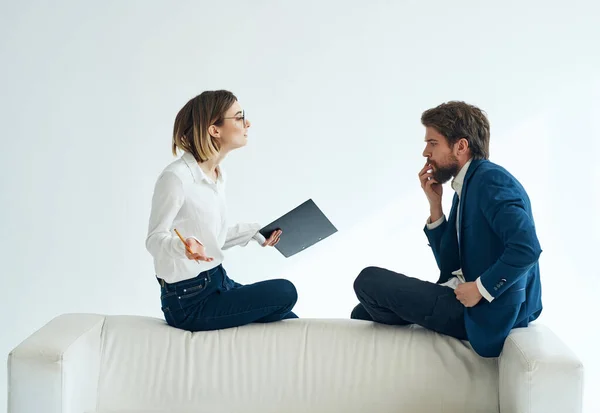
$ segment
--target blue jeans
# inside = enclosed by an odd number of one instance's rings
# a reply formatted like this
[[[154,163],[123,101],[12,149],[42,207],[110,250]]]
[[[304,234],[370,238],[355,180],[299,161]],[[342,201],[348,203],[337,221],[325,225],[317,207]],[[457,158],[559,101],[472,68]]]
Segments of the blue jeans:
[[[247,285],[242,285],[231,280],[223,267],[220,265],[212,269],[201,273],[194,278],[170,284],[158,279],[161,286],[161,307],[167,323],[174,327],[190,331],[202,331],[222,329],[240,326],[254,322],[263,323],[278,321],[283,319],[298,318],[291,310],[297,301],[297,293],[295,287],[290,281],[282,279],[269,280]]]

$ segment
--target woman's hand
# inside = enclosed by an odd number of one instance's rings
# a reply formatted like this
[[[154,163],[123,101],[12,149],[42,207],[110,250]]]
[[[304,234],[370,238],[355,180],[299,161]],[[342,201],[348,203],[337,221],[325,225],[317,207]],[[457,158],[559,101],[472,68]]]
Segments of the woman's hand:
[[[187,258],[191,260],[211,262],[214,259],[211,257],[207,257],[204,246],[197,241],[196,239],[192,238],[187,238],[185,242],[187,246],[186,250],[186,254]]]
[[[271,233],[271,234],[269,238],[262,244],[263,247],[270,246],[274,246],[279,242],[281,234],[282,234],[282,230],[276,230]]]

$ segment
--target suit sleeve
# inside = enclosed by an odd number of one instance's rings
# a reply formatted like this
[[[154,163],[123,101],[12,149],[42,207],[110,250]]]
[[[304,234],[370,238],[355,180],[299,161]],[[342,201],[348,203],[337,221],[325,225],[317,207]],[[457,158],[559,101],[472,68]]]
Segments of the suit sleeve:
[[[524,275],[537,261],[542,251],[536,234],[534,222],[527,210],[523,191],[512,177],[504,173],[496,171],[489,171],[481,178],[477,192],[480,196],[480,207],[485,218],[494,232],[501,240],[504,246],[504,250],[498,260],[480,276],[480,281],[484,287],[494,298],[499,296]]]
[[[442,267],[441,262],[441,241],[444,234],[448,227],[448,223],[444,215],[441,218],[433,223],[427,222],[424,228],[425,233],[439,269],[441,270]]]

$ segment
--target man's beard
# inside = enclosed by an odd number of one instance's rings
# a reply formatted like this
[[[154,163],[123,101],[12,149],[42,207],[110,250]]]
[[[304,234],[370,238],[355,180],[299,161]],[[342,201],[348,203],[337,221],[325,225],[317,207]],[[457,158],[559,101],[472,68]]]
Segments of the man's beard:
[[[439,166],[434,164],[435,168],[432,172],[432,176],[434,180],[441,184],[448,182],[451,178],[457,175],[459,171],[459,167],[457,159],[453,155],[449,160],[449,164],[443,166]]]

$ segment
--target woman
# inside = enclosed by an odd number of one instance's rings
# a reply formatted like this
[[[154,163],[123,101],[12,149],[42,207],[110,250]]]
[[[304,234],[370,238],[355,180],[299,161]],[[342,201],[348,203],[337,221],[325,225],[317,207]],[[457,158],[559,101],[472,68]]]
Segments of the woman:
[[[178,113],[175,120],[172,145],[173,154],[177,156],[177,149],[183,150],[183,155],[164,169],[155,185],[146,247],[154,258],[155,272],[161,286],[162,309],[168,325],[191,331],[213,330],[234,327],[256,322],[270,322],[298,317],[291,311],[297,300],[297,291],[291,282],[281,279],[270,280],[248,285],[240,285],[229,278],[222,264],[224,257],[223,251],[237,245],[246,246],[252,239],[264,246],[275,246],[281,235],[281,231],[274,231],[267,240],[258,232],[260,224],[238,224],[230,227],[227,223],[224,189],[226,178],[220,164],[229,152],[246,145],[248,130],[251,125],[236,98],[230,91],[205,91],[189,101]],[[178,236],[177,231],[185,240],[185,244]]]

